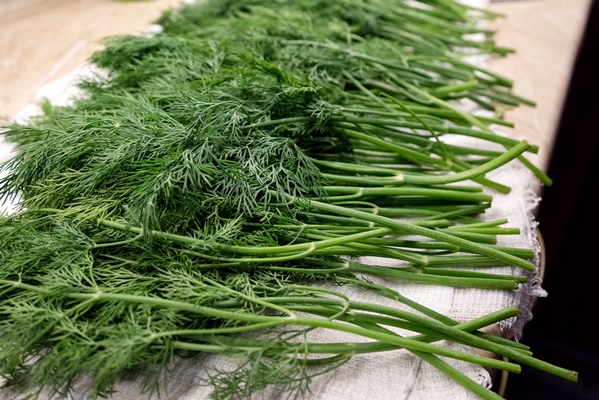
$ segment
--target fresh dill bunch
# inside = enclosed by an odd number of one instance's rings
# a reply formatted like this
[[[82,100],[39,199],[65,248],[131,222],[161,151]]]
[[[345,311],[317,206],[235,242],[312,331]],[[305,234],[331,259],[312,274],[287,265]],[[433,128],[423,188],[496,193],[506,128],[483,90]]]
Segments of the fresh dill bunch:
[[[359,353],[408,348],[483,397],[490,394],[444,366],[435,354],[517,371],[513,364],[450,351],[427,343],[441,339],[455,340],[566,376],[570,373],[512,352],[514,344],[496,343],[475,330],[514,315],[514,310],[468,325],[472,335],[453,326],[458,323],[412,302],[391,290],[357,278],[363,274],[420,283],[514,291],[525,277],[434,270],[439,264],[512,265],[531,270],[531,250],[496,247],[497,235],[515,233],[501,220],[482,225],[475,217],[489,207],[492,198],[478,187],[449,185],[471,179],[500,191],[510,190],[483,176],[531,148],[530,144],[496,138],[487,126],[500,118],[479,119],[454,108],[447,100],[492,98],[487,107],[524,102],[505,89],[510,81],[459,60],[458,47],[502,53],[490,40],[476,45],[460,38],[464,33],[485,32],[475,28],[478,12],[448,0],[423,0],[417,3],[394,0],[346,0],[333,4],[317,0],[272,2],[231,0],[202,2],[167,14],[160,20],[166,32],[151,37],[114,37],[90,61],[109,71],[108,78],[93,77],[80,85],[88,93],[68,107],[44,107],[45,115],[7,128],[6,137],[18,144],[18,155],[1,167],[10,173],[0,180],[0,198],[21,197],[19,214],[0,218],[0,373],[9,383],[35,391],[47,387],[54,393],[68,393],[81,376],[92,375],[90,398],[109,395],[125,372],[139,371],[145,376],[142,390],[152,390],[178,355],[222,354],[239,358],[238,368],[213,375],[214,398],[248,398],[272,383],[301,397],[317,367],[334,368]],[[377,305],[357,302],[321,283],[362,287],[406,304],[430,317],[431,321]],[[444,134],[464,134],[503,144],[509,149],[506,153],[445,145],[441,139]],[[376,343],[312,343],[303,335],[318,328],[355,334]],[[359,264],[358,256],[377,255],[399,261],[406,269]],[[425,336],[406,340],[383,326],[402,327]],[[394,220],[395,216],[412,218],[409,222]]]

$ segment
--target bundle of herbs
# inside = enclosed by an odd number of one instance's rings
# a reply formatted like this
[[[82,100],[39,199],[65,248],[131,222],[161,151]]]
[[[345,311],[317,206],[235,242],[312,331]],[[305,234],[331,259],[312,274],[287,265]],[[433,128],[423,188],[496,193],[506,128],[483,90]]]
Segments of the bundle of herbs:
[[[9,384],[35,394],[48,387],[52,393],[68,393],[80,376],[93,373],[90,397],[107,396],[126,371],[136,369],[145,374],[144,390],[158,389],[155,377],[166,370],[177,355],[216,353],[237,357],[238,371],[212,375],[213,398],[249,397],[270,384],[280,384],[290,395],[304,393],[311,376],[342,365],[357,354],[406,349],[483,398],[498,398],[439,357],[447,357],[517,373],[523,363],[573,381],[577,374],[534,358],[526,346],[484,333],[479,329],[519,315],[513,306],[465,323],[457,322],[372,281],[369,276],[431,285],[511,291],[528,279],[523,275],[484,272],[488,266],[510,266],[534,272],[532,249],[497,246],[497,235],[521,234],[504,219],[482,222],[475,217],[491,207],[491,192],[506,193],[510,188],[484,176],[508,162],[524,161],[547,184],[550,180],[521,156],[538,148],[494,133],[489,125],[510,125],[501,118],[502,108],[528,102],[510,92],[511,81],[463,60],[463,55],[484,52],[502,54],[510,52],[495,45],[489,32],[477,28],[477,20],[490,14],[449,1],[346,0],[332,4],[320,1],[211,1],[166,13],[160,21],[165,31],[152,37],[114,37],[91,61],[109,71],[108,78],[97,77],[81,83],[87,94],[66,108],[43,104],[44,114],[23,124],[9,124],[4,136],[17,144],[17,155],[1,167],[9,174],[0,180],[0,197],[18,200],[19,212],[0,218],[0,373]],[[350,299],[340,286],[357,287],[404,304],[396,308]],[[305,334],[318,329],[356,334],[361,340],[351,343],[312,343]],[[442,339],[492,352],[516,362],[502,361],[434,344]],[[506,147],[478,148],[446,143],[444,136],[468,136]],[[496,112],[483,118],[464,112],[454,104],[462,98]],[[397,267],[360,263],[366,255],[395,260]],[[482,42],[464,38],[471,33],[486,35]],[[398,334],[396,327],[416,333],[406,338]]]

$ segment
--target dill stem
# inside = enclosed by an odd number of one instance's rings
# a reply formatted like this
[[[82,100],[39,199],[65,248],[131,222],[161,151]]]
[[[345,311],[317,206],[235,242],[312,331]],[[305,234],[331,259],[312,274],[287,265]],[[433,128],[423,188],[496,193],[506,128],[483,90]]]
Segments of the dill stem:
[[[572,381],[576,381],[577,373],[534,358],[517,350],[491,342],[446,325],[442,323],[389,307],[366,303],[350,301],[350,307],[353,309],[383,314],[398,318],[405,318],[436,330],[441,333],[478,348],[484,349],[504,356],[516,361]],[[300,301],[310,304],[333,304],[342,305],[338,300],[318,298],[305,298]],[[296,303],[301,302],[296,298],[290,298],[286,300],[283,298],[268,297],[267,300],[274,303],[284,303],[292,300]],[[386,342],[392,344],[386,340],[381,340],[374,335],[370,336],[362,335],[370,338]],[[414,350],[422,350],[415,347]],[[346,331],[350,333],[355,333],[348,330]],[[298,319],[303,320],[300,316]],[[440,353],[433,353],[440,355]]]
[[[440,176],[417,176],[404,174],[404,180],[406,184],[426,185],[450,183],[461,181],[478,177],[500,167],[514,159],[531,147],[530,143],[526,141],[522,141],[517,145],[511,148],[506,152],[491,161],[479,166],[466,171]]]
[[[338,225],[328,224],[308,224],[304,223],[292,224],[283,224],[261,223],[257,223],[247,222],[243,224],[248,227],[269,228],[273,228],[293,230],[313,230],[336,231],[356,231],[371,230],[374,228],[368,227],[344,226]]]
[[[328,181],[332,183],[373,186],[400,186],[405,184],[403,174],[398,173],[393,177],[383,177],[361,176],[339,175],[323,172],[320,174]]]
[[[456,245],[471,252],[484,255],[504,261],[509,265],[514,265],[529,271],[535,271],[535,265],[530,262],[521,259],[491,247],[479,244],[435,230],[427,229],[411,224],[384,217],[345,208],[312,200],[305,200],[284,193],[284,198],[291,202],[296,202],[301,205],[323,211],[380,224],[405,233],[419,235],[442,241]],[[272,195],[279,196],[276,192]]]
[[[497,139],[497,135],[484,124],[476,117],[470,114],[466,113],[449,103],[435,97],[415,87],[396,77],[394,80],[424,96],[431,102],[444,108],[452,110],[460,115],[467,121],[473,125],[481,129],[484,133],[472,133],[472,130],[468,131],[462,130],[457,130],[451,127],[447,128],[448,133],[464,134],[502,144],[509,149],[512,145],[503,139]],[[547,175],[523,156],[519,155],[517,158],[543,183],[548,186],[551,186],[553,182]],[[477,68],[479,70],[499,80],[503,80],[503,84],[508,83],[507,87],[511,87],[511,81],[506,81],[499,75],[485,69]],[[502,93],[493,92],[497,100],[499,95],[499,100],[505,102],[511,99],[503,97]],[[539,152],[537,146],[532,146],[528,151],[535,153]],[[518,99],[514,98],[512,104],[518,105],[518,103],[522,98]],[[389,75],[393,78],[393,73],[389,72]],[[463,62],[457,59],[458,64]],[[438,130],[440,128],[434,127]]]
[[[438,232],[441,232],[476,243],[487,244],[493,245],[497,244],[497,236],[493,235],[457,230],[448,230],[446,227],[441,229],[437,229]]]
[[[354,243],[348,243],[347,245],[356,249],[363,249],[367,251],[369,250],[374,253],[380,253],[381,256],[384,255],[401,260],[407,261],[417,265],[427,265],[426,257],[416,254],[395,249],[385,248],[381,248],[377,246],[373,246],[367,243],[363,243],[358,240]],[[311,239],[325,240],[328,237],[340,237],[336,235],[335,236],[306,233],[301,236]]]
[[[501,219],[490,221],[478,222],[480,221],[468,223],[466,226],[473,228],[482,228],[495,227],[506,224],[509,222],[507,218],[501,218]],[[454,226],[449,228],[447,229],[451,229],[459,227],[460,226]]]
[[[379,175],[396,176],[400,175],[401,177],[402,173],[395,170],[394,168],[384,167],[369,166],[360,164],[339,162],[335,161],[330,161],[322,160],[314,158],[309,159],[316,164],[332,169],[349,172],[353,172],[363,174]]]
[[[339,132],[344,134],[350,137],[374,144],[379,147],[393,152],[405,159],[420,164],[439,166],[446,168],[448,167],[447,163],[443,160],[431,157],[422,153],[379,138],[371,135],[363,133],[350,129],[339,129]]]
[[[323,177],[331,181],[336,182],[371,185],[401,185],[405,184],[420,185],[436,185],[453,183],[475,178],[483,175],[500,167],[516,158],[530,147],[530,142],[523,141],[496,158],[486,163],[474,168],[453,174],[437,175],[413,175],[406,173],[397,172],[394,177],[387,178],[363,176],[334,175],[327,173],[322,173]],[[328,163],[328,167],[334,167],[335,165]],[[359,168],[355,168],[353,172],[358,172]],[[380,171],[382,169],[377,169],[376,172]]]
[[[161,338],[177,336],[202,335],[211,335],[231,333],[238,333],[250,331],[254,331],[278,326],[281,322],[277,321],[269,321],[267,322],[259,323],[229,327],[225,327],[209,329],[184,329],[160,332],[152,334],[151,338],[152,340]]]
[[[454,134],[468,136],[485,140],[503,145],[510,148],[518,144],[518,140],[478,130],[456,126],[428,124],[429,126],[437,132]],[[426,129],[426,127],[420,123],[405,121],[399,121],[395,119],[356,117],[344,116],[346,117],[333,117],[332,122],[345,122],[357,124],[367,124],[382,127],[400,127],[414,129]],[[538,150],[538,146],[532,145],[525,151],[537,154]]]
[[[342,315],[337,318],[341,321],[350,323],[367,328],[378,326],[382,328],[384,326],[394,327],[418,333],[420,334],[405,337],[410,339],[428,343],[436,342],[442,340],[447,340],[473,347],[463,341],[452,338],[440,333],[432,328],[404,319],[375,315],[371,313],[365,313],[353,311],[351,315]],[[475,329],[464,329],[457,326],[453,327],[465,332],[469,335],[475,336],[486,341],[494,343],[499,346],[505,346],[530,356],[533,354],[527,349],[516,346],[512,341],[491,335],[487,335]],[[320,306],[316,307],[312,305],[286,305],[294,311],[308,313],[330,319],[339,308]],[[354,350],[354,354],[364,351],[372,352],[398,349],[397,346],[379,342],[375,344],[369,343],[372,346],[365,346],[361,348],[358,345]],[[320,347],[314,346],[313,351],[317,352],[322,351]],[[495,321],[485,326],[487,326],[500,321]],[[396,332],[389,331],[391,334]]]
[[[234,253],[253,254],[272,254],[289,253],[297,250],[304,251],[312,249],[317,250],[336,245],[347,243],[364,238],[382,236],[392,232],[394,230],[387,228],[380,228],[341,237],[296,245],[272,246],[240,246],[210,243],[210,245],[217,249]],[[188,245],[193,247],[202,244],[200,240],[187,236],[152,230],[150,233],[152,236]],[[125,223],[101,219],[97,223],[110,227],[126,231],[137,233],[143,232],[143,228],[129,226]],[[40,211],[50,211],[50,209],[40,209]]]
[[[359,286],[363,286],[374,290],[383,296],[399,302],[431,318],[444,324],[458,328],[485,338],[485,339],[509,346],[532,355],[529,351],[529,346],[501,337],[479,331],[478,329],[491,325],[508,318],[520,316],[520,312],[516,306],[509,306],[463,323],[458,322],[421,304],[409,299],[395,291],[384,286],[351,278],[337,278],[343,281],[351,282]]]
[[[469,122],[467,118],[464,118],[461,114],[449,109],[438,108],[425,106],[414,103],[410,104],[409,102],[405,101],[403,105],[412,112],[416,112],[421,116],[434,116],[443,117],[449,119],[454,118],[461,122]],[[342,111],[349,113],[372,115],[377,115],[389,117],[405,118],[410,117],[410,113],[399,111],[395,111],[383,110],[377,109],[375,104],[369,104],[369,108],[351,107],[342,107]],[[480,121],[489,124],[493,124],[505,126],[513,128],[514,124],[508,121],[498,118],[491,117],[475,116]],[[388,103],[386,105],[395,108],[392,103]],[[434,94],[434,89],[432,93]]]
[[[478,87],[479,83],[476,79],[472,79],[459,84],[455,84],[443,86],[430,90],[429,93],[433,96],[437,97],[441,97],[451,93],[469,90]]]
[[[486,256],[475,255],[461,256],[463,255],[448,257],[431,255],[427,257],[427,267],[454,268],[468,268],[479,267],[486,268],[484,267],[506,266],[505,260],[504,261]],[[524,258],[530,258],[529,256]]]
[[[403,268],[385,267],[349,261],[327,261],[308,258],[304,260],[315,265],[324,266],[328,266],[332,268],[338,268],[342,265],[349,265],[349,271],[354,273],[391,279],[395,279],[405,281],[422,284],[430,284],[444,286],[467,288],[474,288],[490,290],[502,290],[511,291],[517,289],[518,285],[518,281],[514,278],[500,279],[495,279],[475,277],[463,277],[445,276],[422,273],[421,270],[413,268]]]
[[[341,186],[323,186],[323,189],[329,194],[335,195],[342,194],[342,195],[353,194],[360,195],[360,197],[371,196],[425,196],[438,199],[453,200],[472,202],[491,202],[493,198],[491,195],[483,193],[470,193],[451,190],[414,187],[363,187]]]
[[[491,189],[497,190],[498,192],[506,194],[510,192],[511,188],[509,187],[481,176],[472,179],[473,181]],[[468,164],[462,161],[457,159],[454,157],[452,161],[451,169],[456,172],[459,172],[467,170],[471,168]]]
[[[456,231],[476,233],[482,234],[497,235],[519,235],[521,232],[519,228],[491,228],[493,227],[485,228],[478,228],[466,226],[452,226],[445,229],[453,228],[452,230]]]
[[[413,352],[414,354],[438,369],[457,383],[484,399],[487,400],[502,400],[503,398],[491,390],[485,388],[471,379],[449,364],[441,359],[431,354],[419,352]]]
[[[484,273],[467,271],[455,270],[449,270],[442,268],[435,268],[423,267],[422,270],[424,274],[428,274],[442,276],[450,276],[458,278],[463,277],[471,278],[488,279],[514,280],[520,283],[524,283],[528,282],[528,278],[526,276],[518,275],[509,275],[490,273]]]
[[[441,57],[435,56],[435,57],[420,55],[409,56],[409,59],[414,60],[423,60],[436,62],[438,61],[445,62],[456,65],[460,67],[464,67],[469,69],[478,71],[494,79],[494,83],[500,86],[504,86],[510,88],[514,85],[512,80],[492,71],[480,66],[468,63],[464,61],[457,58],[451,57]]]
[[[441,219],[449,219],[467,215],[483,213],[487,209],[492,206],[489,204],[480,204],[482,205],[468,206],[464,207],[460,207],[454,210],[445,212],[437,213],[418,220],[415,222],[419,222],[427,220]]]
[[[346,129],[346,134],[350,134],[361,139],[385,148],[396,153],[400,156],[412,161],[430,166],[436,165],[453,171],[458,173],[473,169],[466,162],[455,157],[456,154],[464,153],[469,154],[491,155],[496,157],[502,154],[501,152],[484,152],[452,146],[443,146],[454,154],[450,158],[450,162],[443,162],[436,158],[430,157],[424,160],[419,154],[410,149],[407,150],[395,141],[389,142],[388,138],[398,139],[402,142],[413,143],[426,148],[426,151],[430,150],[433,153],[443,157],[445,152],[440,150],[437,143],[431,141],[427,138],[423,137],[419,137],[392,129],[384,131],[379,131],[365,130],[365,132],[371,132],[375,135],[381,136],[387,140],[369,138],[363,133],[353,131],[350,129]],[[502,193],[509,193],[511,188],[480,176],[472,178],[472,180],[482,185],[496,190]],[[389,161],[385,160],[381,162],[389,164],[395,163],[393,160]],[[406,176],[410,174],[409,171],[405,171]],[[341,123],[340,126],[346,126],[346,124]]]
[[[236,345],[241,344],[249,347],[252,344],[261,349],[268,347],[272,349],[281,347],[290,348],[296,347],[296,351],[300,353],[323,354],[341,354],[345,353],[358,354],[391,350],[401,348],[383,342],[365,343],[302,343],[298,344],[288,343],[276,345],[270,341],[232,337],[221,337],[230,345]],[[515,306],[510,306],[464,323],[451,322],[454,328],[480,337],[490,341],[495,341],[502,345],[510,347],[529,355],[528,347],[513,341],[478,331],[478,329],[495,324],[508,318],[514,317],[520,314]],[[154,337],[185,335],[205,335],[212,334],[214,330],[207,329],[172,331],[155,335]],[[423,335],[415,335],[408,338],[412,340],[425,341],[430,342],[440,340],[439,336]],[[287,306],[295,310],[304,312],[317,311],[314,307]],[[228,333],[225,331],[237,332],[237,329],[242,329],[247,326],[239,326],[241,327],[222,328],[222,333]],[[194,343],[186,343],[188,349],[193,350]],[[365,317],[373,314],[356,314]],[[335,311],[331,310],[328,315],[332,315]],[[387,323],[393,319],[386,319]],[[265,323],[264,327],[270,326]],[[352,317],[347,317],[350,321]],[[255,324],[250,326],[259,326]]]
[[[369,243],[373,243],[383,245],[388,245],[398,247],[403,247],[423,249],[429,249],[448,250],[454,252],[458,252],[459,247],[445,242],[427,241],[404,240],[393,237],[394,238],[380,238],[364,240],[360,242]],[[324,236],[333,237],[339,233],[328,230],[327,231],[319,230],[306,229],[306,233],[316,233]],[[532,257],[523,257],[527,259]],[[506,247],[506,251],[508,251]]]
[[[495,248],[499,250],[513,255],[522,258],[526,259],[530,259],[535,257],[535,253],[534,250],[527,248],[518,248],[499,246],[495,246]]]

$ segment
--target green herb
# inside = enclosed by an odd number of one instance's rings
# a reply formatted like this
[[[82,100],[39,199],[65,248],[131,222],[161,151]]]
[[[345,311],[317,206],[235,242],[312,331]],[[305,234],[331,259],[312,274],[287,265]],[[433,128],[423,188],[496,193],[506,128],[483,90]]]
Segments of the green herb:
[[[421,1],[418,6],[399,0],[345,0],[332,4],[314,0],[265,2],[261,1],[207,1],[165,14],[160,21],[166,31],[153,37],[114,37],[91,61],[109,70],[110,77],[89,79],[81,85],[88,93],[71,107],[44,106],[45,115],[7,128],[6,137],[17,144],[18,154],[1,167],[10,173],[0,180],[0,198],[19,198],[19,213],[0,218],[0,375],[29,392],[48,386],[54,394],[68,392],[80,376],[93,372],[91,397],[108,395],[126,371],[143,367],[143,390],[159,390],[157,376],[166,371],[177,354],[219,353],[240,358],[238,370],[212,374],[213,398],[248,397],[269,384],[278,384],[291,395],[305,392],[310,377],[344,364],[357,354],[406,348],[483,398],[497,398],[437,357],[448,357],[517,373],[520,366],[436,345],[442,339],[493,352],[567,379],[576,380],[576,374],[533,358],[526,347],[479,332],[482,327],[519,315],[512,307],[462,325],[365,278],[371,276],[424,284],[493,290],[515,290],[527,277],[458,270],[454,267],[512,266],[533,272],[532,250],[496,246],[497,235],[520,233],[504,220],[481,222],[475,217],[491,206],[492,196],[478,185],[506,194],[509,188],[484,176],[537,147],[495,134],[489,126],[505,122],[498,115],[481,119],[458,109],[450,101],[468,98],[493,110],[530,102],[510,93],[511,80],[463,61],[463,52],[509,53],[494,44],[489,32],[476,28],[479,18],[493,16],[448,0]],[[349,299],[337,285],[361,288],[395,300],[426,316]],[[314,329],[348,332],[371,342],[311,344],[305,334]],[[445,135],[463,135],[494,143],[493,149],[477,149],[444,143]],[[398,268],[363,264],[353,257],[376,256],[397,260]],[[404,338],[386,327],[397,327],[420,334]],[[478,43],[462,37],[469,33],[481,33],[488,38]]]

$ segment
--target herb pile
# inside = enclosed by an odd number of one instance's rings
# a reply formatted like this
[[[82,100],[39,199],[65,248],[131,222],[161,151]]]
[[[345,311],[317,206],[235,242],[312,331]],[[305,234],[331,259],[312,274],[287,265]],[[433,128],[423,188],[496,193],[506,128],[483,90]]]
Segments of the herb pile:
[[[483,398],[498,398],[438,357],[444,356],[518,373],[520,365],[437,346],[434,342],[444,339],[493,352],[573,381],[577,374],[533,358],[526,346],[482,333],[479,329],[519,314],[513,306],[462,325],[367,279],[371,276],[457,287],[515,291],[526,276],[463,271],[452,267],[512,266],[533,272],[533,250],[496,246],[496,235],[520,233],[502,220],[482,222],[475,217],[491,206],[492,196],[482,190],[509,193],[509,188],[484,176],[516,158],[527,165],[546,185],[552,182],[521,155],[538,150],[534,145],[494,134],[489,125],[511,125],[500,117],[503,109],[530,102],[511,93],[511,81],[464,60],[464,56],[480,53],[507,55],[476,22],[494,15],[447,0],[379,0],[303,1],[212,0],[166,13],[159,22],[165,31],[152,37],[114,37],[90,61],[110,71],[109,77],[89,79],[81,84],[88,94],[69,107],[44,106],[45,114],[26,123],[8,125],[4,136],[17,144],[18,154],[1,168],[11,172],[0,181],[0,197],[19,198],[20,212],[0,218],[0,376],[30,392],[46,388],[66,394],[80,375],[94,373],[91,397],[108,395],[125,372],[137,368],[146,375],[144,390],[151,390],[177,354],[193,355],[211,352],[235,356],[240,366],[233,374],[212,374],[213,398],[248,397],[269,384],[278,384],[291,394],[302,394],[311,376],[349,361],[356,354],[406,348]],[[415,313],[353,300],[335,289],[335,285],[349,285],[369,290],[412,307]],[[365,338],[359,343],[310,343],[302,334],[315,329],[345,331]],[[470,136],[504,146],[504,151],[465,147],[444,142],[446,135]],[[454,103],[465,98],[496,114],[481,118],[460,110]],[[362,255],[397,259],[402,268],[361,264]],[[419,335],[402,338],[388,327],[407,328]],[[485,36],[484,40],[465,39],[473,33]]]

